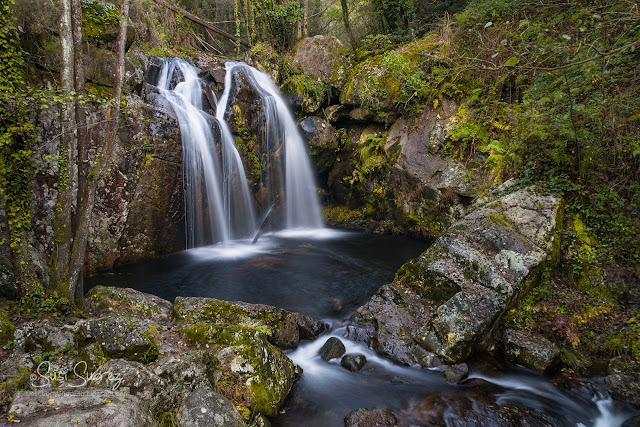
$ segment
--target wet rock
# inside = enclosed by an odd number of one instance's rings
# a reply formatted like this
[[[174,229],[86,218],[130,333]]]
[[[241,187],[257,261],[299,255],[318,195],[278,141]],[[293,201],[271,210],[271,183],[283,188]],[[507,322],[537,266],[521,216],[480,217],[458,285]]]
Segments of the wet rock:
[[[170,411],[176,406],[181,396],[175,386],[157,375],[149,368],[141,363],[119,359],[111,359],[97,369],[92,375],[88,386],[116,390],[136,396],[142,401],[147,403],[154,414]]]
[[[346,355],[342,357],[341,362],[341,366],[350,371],[355,372],[359,372],[363,368],[366,363],[366,357],[360,353],[355,355]]]
[[[179,408],[176,417],[179,426],[184,427],[242,427],[245,425],[243,420],[231,401],[209,389],[199,388],[187,396]]]
[[[143,293],[130,288],[121,288],[101,286],[94,286],[87,294],[85,300],[88,309],[96,316],[123,313],[141,318],[150,319],[162,323],[168,323],[171,319],[171,303],[154,295]]]
[[[305,72],[324,82],[334,86],[337,90],[341,90],[346,80],[350,65],[349,56],[349,52],[336,37],[317,35],[317,36],[306,38],[299,42],[294,49],[294,63],[298,64],[302,69]]]
[[[457,384],[464,380],[469,374],[469,369],[466,363],[456,364],[457,365],[450,366],[445,370],[444,375],[446,381],[453,384]]]
[[[329,122],[317,116],[311,116],[303,119],[298,124],[308,142],[312,148],[321,148],[335,141],[338,137],[337,132]]]
[[[418,258],[407,263],[398,272],[392,284],[380,289],[369,302],[357,310],[348,329],[350,337],[368,344],[379,353],[401,363],[411,364],[424,359],[422,350],[433,353],[450,363],[461,362],[480,349],[492,350],[497,341],[495,334],[497,324],[509,305],[538,282],[545,261],[552,252],[555,228],[561,214],[560,200],[557,196],[543,194],[534,187],[528,187],[497,199],[483,201],[461,220],[456,223],[425,252]]]
[[[159,353],[153,331],[158,326],[153,324],[145,322],[135,317],[106,317],[84,321],[79,324],[78,337],[87,344],[96,343],[104,355],[113,358],[120,358],[147,363],[156,359]]]
[[[145,426],[155,426],[156,422],[146,404],[136,397],[122,392],[104,389],[77,388],[72,390],[49,390],[46,394],[39,391],[29,391],[17,393],[9,409],[9,416],[14,422],[19,421],[21,425],[49,427],[64,427],[76,425],[134,427]]]
[[[609,375],[606,378],[606,382],[612,393],[615,398],[625,401],[640,407],[640,363],[626,359],[622,357],[618,357],[610,360],[608,368]]]
[[[419,361],[415,354],[413,341],[415,332],[429,320],[431,312],[436,306],[432,303],[424,302],[417,294],[409,289],[399,290],[395,285],[385,285],[379,289],[373,297],[363,306],[359,308],[352,317],[352,325],[347,327],[347,333],[350,338],[368,345],[378,353],[397,363],[412,365]]]
[[[213,388],[222,374],[220,370],[220,363],[210,352],[203,350],[194,350],[165,357],[158,360],[153,367],[153,372],[161,378],[167,381],[173,387],[178,389],[180,395],[184,395],[187,391],[191,391],[197,388]]]
[[[5,345],[13,340],[14,333],[15,327],[7,315],[4,311],[0,311],[0,347]]]
[[[547,339],[543,337],[524,330],[506,330],[503,335],[502,345],[506,360],[535,370],[542,371],[548,370],[555,364],[558,359],[560,352],[557,346]]]
[[[345,427],[393,427],[397,425],[396,417],[389,411],[385,409],[375,409],[371,410],[363,408],[351,411],[347,414],[344,420]]]
[[[342,356],[346,350],[344,345],[340,339],[335,337],[330,337],[325,343],[318,352],[322,359],[326,361]]]
[[[75,342],[73,332],[67,328],[55,326],[48,322],[28,322],[15,329],[14,334],[14,352],[18,353],[38,351],[44,352],[48,352],[65,348],[72,348]]]
[[[325,324],[313,318],[274,307],[260,304],[251,304],[240,302],[230,302],[207,298],[192,297],[192,298],[179,297],[175,299],[174,309],[175,317],[178,322],[184,324],[193,324],[239,325],[245,328],[253,329],[266,334],[269,342],[283,349],[291,349],[297,347],[299,340],[314,338],[327,328]]]
[[[315,171],[319,174],[327,173],[333,168],[339,152],[340,140],[337,132],[333,126],[324,119],[314,116],[310,116],[299,122],[299,126],[310,147],[309,153],[312,159]]]
[[[246,400],[246,404],[255,412],[268,416],[274,416],[289,392],[296,377],[296,371],[293,363],[281,350],[267,342],[262,333],[248,329],[236,328],[223,338],[218,334],[214,334],[215,340],[209,345],[214,345],[214,354],[220,360],[224,378],[232,377],[228,383],[232,384],[228,390],[223,386],[218,385],[218,391],[229,398],[234,398],[239,391]]]

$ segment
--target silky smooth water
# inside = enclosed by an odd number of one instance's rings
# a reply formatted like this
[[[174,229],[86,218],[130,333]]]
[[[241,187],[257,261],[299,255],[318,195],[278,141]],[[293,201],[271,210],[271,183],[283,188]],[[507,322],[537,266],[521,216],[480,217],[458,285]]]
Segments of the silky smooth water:
[[[268,234],[254,246],[248,240],[228,242],[190,250],[158,259],[121,267],[86,279],[87,287],[102,285],[130,287],[171,300],[177,296],[202,296],[273,305],[326,320],[332,324],[331,330],[313,341],[305,342],[287,355],[304,370],[278,414],[272,421],[273,426],[343,426],[343,419],[348,412],[361,407],[391,409],[401,425],[470,426],[476,425],[501,426],[520,425],[520,416],[524,413],[531,425],[573,426],[584,427],[620,426],[633,412],[599,392],[597,387],[586,386],[564,391],[553,385],[546,376],[495,360],[471,363],[470,377],[461,385],[446,384],[441,372],[395,365],[364,346],[345,338],[343,326],[355,309],[367,301],[380,286],[390,282],[400,265],[427,249],[428,242],[395,237],[320,229],[316,230],[293,230]],[[318,350],[330,336],[340,337],[350,353],[365,354],[368,362],[360,373],[352,373],[341,367],[338,358],[326,363],[318,355]]]
[[[213,99],[214,116],[203,110],[203,102],[205,83],[199,76],[199,70],[182,59],[161,59],[162,67],[155,85],[174,110],[180,126],[183,154],[183,178],[185,197],[186,248],[194,248],[214,243],[253,237],[259,228],[266,209],[282,201],[284,220],[272,222],[279,223],[286,228],[318,228],[323,226],[316,187],[311,166],[304,143],[295,121],[278,89],[268,76],[242,62],[229,61],[225,65],[226,72],[223,91],[219,99]],[[259,158],[261,184],[266,192],[264,205],[259,209],[255,196],[249,188],[241,154],[231,131],[227,122],[232,100],[231,92],[239,86],[241,77],[258,93],[262,106],[257,113],[261,117],[255,121],[263,126],[256,135],[258,146],[253,154]]]

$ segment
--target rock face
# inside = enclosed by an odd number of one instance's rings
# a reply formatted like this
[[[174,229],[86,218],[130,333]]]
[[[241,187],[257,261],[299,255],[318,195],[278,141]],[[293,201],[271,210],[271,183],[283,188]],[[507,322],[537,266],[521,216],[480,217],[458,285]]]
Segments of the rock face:
[[[111,390],[101,389],[78,388],[71,390],[51,390],[45,393],[39,391],[19,392],[15,397],[9,411],[9,416],[14,423],[19,421],[22,425],[44,427],[65,427],[71,425],[86,425],[112,427],[125,427],[154,426],[156,422],[146,404],[136,397],[125,393]]]
[[[294,62],[300,66],[303,71],[324,82],[333,86],[338,90],[341,90],[346,81],[350,66],[349,55],[348,51],[336,37],[317,35],[317,36],[306,38],[299,42],[294,51]]]
[[[555,364],[559,357],[560,352],[557,346],[542,336],[536,335],[524,330],[506,330],[503,335],[502,346],[505,357],[508,361],[539,371],[544,371],[550,369]]]
[[[185,246],[183,196],[182,187],[181,142],[177,122],[161,109],[145,104],[138,95],[129,95],[123,111],[109,173],[98,185],[96,201],[90,230],[86,268],[88,272],[111,268],[117,263],[132,262],[181,250]],[[38,111],[34,120],[40,141],[34,154],[37,158],[46,158],[42,173],[36,175],[34,210],[33,214],[35,262],[42,277],[48,277],[49,256],[53,246],[53,215],[56,195],[55,184],[57,169],[57,143],[59,139],[59,113],[56,107]],[[94,105],[89,107],[88,125],[90,145],[97,146],[102,143],[105,131],[104,108]]]
[[[455,363],[463,361],[480,349],[491,349],[496,341],[494,330],[499,320],[513,300],[527,292],[538,279],[543,264],[553,250],[555,228],[561,216],[560,198],[543,194],[532,186],[493,200],[481,200],[468,215],[456,223],[425,252],[418,258],[407,263],[399,270],[393,283],[380,289],[369,302],[357,310],[348,329],[350,336],[371,346],[379,353],[401,363],[411,364],[416,362],[429,367],[434,353],[446,361]]]
[[[242,427],[245,425],[243,420],[236,409],[230,401],[224,397],[208,389],[197,389],[186,397],[179,409],[176,418],[180,427]]]

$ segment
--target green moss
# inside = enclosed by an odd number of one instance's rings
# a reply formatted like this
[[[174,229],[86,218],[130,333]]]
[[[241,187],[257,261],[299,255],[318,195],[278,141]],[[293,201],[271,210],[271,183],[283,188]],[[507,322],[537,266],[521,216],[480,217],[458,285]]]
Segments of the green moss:
[[[461,290],[460,286],[452,280],[438,273],[434,272],[428,268],[429,261],[421,259],[410,261],[402,266],[396,274],[393,283],[405,285],[422,297],[430,300],[439,305],[443,304]]]
[[[306,73],[296,73],[288,76],[284,81],[281,87],[284,91],[297,95],[301,100],[301,106],[306,113],[313,113],[319,110],[323,105],[327,105],[331,99],[332,91],[331,86],[312,76]]]
[[[115,41],[116,37],[119,19],[119,14],[118,10],[114,4],[100,0],[81,0],[82,12],[82,27],[83,37],[95,43],[109,43]]]
[[[15,328],[13,324],[7,315],[4,311],[0,311],[0,347],[5,345],[13,341],[13,333]]]
[[[498,226],[503,227],[510,229],[514,229],[514,227],[511,221],[505,216],[501,214],[494,214],[490,215],[485,216],[489,221]]]

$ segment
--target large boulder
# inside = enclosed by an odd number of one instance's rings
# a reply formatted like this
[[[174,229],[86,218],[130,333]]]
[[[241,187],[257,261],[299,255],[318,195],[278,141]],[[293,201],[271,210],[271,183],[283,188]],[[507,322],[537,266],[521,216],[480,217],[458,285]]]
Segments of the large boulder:
[[[284,348],[295,348],[300,338],[311,338],[316,336],[326,328],[324,324],[314,319],[274,307],[256,304],[234,303],[208,298],[194,298],[177,297],[174,304],[174,316],[181,329],[191,341],[209,347],[220,362],[223,376],[216,389],[228,398],[237,398],[238,387],[246,404],[255,412],[269,416],[273,416],[286,397],[295,379],[295,371],[293,363],[277,346]],[[235,384],[228,388],[226,384]]]
[[[317,36],[306,38],[299,42],[294,49],[294,62],[301,67],[303,71],[324,82],[333,86],[338,90],[341,90],[346,81],[350,66],[349,53],[337,37],[318,35]]]
[[[81,321],[79,325],[77,334],[79,341],[86,345],[93,344],[97,346],[96,350],[108,357],[119,358],[147,363],[156,359],[159,353],[154,333],[158,330],[158,325],[135,317],[118,316],[116,317],[106,317]]]
[[[151,319],[161,323],[165,323],[171,321],[171,303],[156,296],[137,291],[131,288],[121,288],[102,286],[94,286],[87,294],[85,298],[85,304],[92,314],[97,316],[122,313],[142,318]]]
[[[68,327],[55,325],[46,321],[41,322],[28,322],[15,329],[14,334],[14,352],[17,354],[33,352],[46,352],[59,351],[64,348],[70,349],[74,347],[75,341],[73,331]]]
[[[193,297],[177,297],[174,304],[174,314],[177,321],[184,325],[210,324],[222,326],[226,325],[239,326],[265,334],[269,342],[283,349],[296,348],[300,339],[311,339],[318,335],[326,329],[325,324],[308,316],[290,312],[276,307],[258,304],[252,304],[241,302],[229,302],[211,298]]]
[[[156,423],[147,405],[135,396],[114,390],[102,389],[75,388],[70,390],[66,389],[59,390],[55,389],[49,390],[45,393],[38,391],[23,391],[17,393],[9,409],[8,418],[9,422],[19,422],[23,425],[38,427],[66,427],[72,425],[83,425],[113,427],[124,427],[155,426]]]
[[[242,418],[232,403],[226,398],[206,388],[199,388],[188,395],[180,406],[177,413],[176,418],[178,425],[182,427],[243,427],[245,424]]]
[[[167,356],[156,361],[153,367],[153,372],[166,381],[172,387],[177,389],[179,394],[183,396],[188,392],[195,390],[197,388],[213,388],[221,376],[220,363],[210,352],[203,350],[194,350]]]
[[[491,349],[496,343],[495,331],[499,320],[513,301],[527,292],[537,283],[546,260],[554,252],[555,230],[561,214],[560,197],[543,193],[535,187],[528,187],[495,199],[482,199],[469,214],[456,223],[425,252],[418,258],[407,263],[398,272],[392,284],[382,289],[353,316],[349,335],[374,347],[378,353],[407,364],[416,361],[426,366],[433,362],[433,353],[448,362],[457,363],[463,361],[480,349]]]

